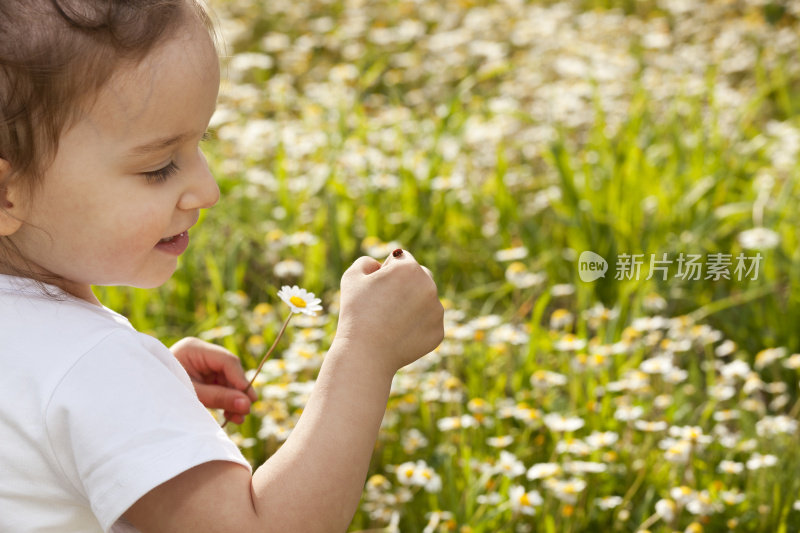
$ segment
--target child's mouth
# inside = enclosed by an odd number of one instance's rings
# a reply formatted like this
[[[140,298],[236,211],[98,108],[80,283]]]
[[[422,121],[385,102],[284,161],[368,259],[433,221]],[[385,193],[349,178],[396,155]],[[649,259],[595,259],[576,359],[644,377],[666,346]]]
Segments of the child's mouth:
[[[159,240],[155,247],[160,250],[173,255],[180,255],[187,248],[189,240],[188,231],[184,231],[176,235]]]
[[[186,233],[187,232],[183,232],[183,233],[177,235],[171,236],[173,237],[164,238],[159,241],[159,243],[163,243],[172,242],[174,241],[182,235]]]

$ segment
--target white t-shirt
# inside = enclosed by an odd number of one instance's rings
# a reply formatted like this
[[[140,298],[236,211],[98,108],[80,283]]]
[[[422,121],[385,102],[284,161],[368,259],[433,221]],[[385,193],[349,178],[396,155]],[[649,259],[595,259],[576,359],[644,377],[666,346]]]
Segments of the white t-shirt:
[[[106,308],[95,306],[47,286],[57,297],[46,296],[33,281],[0,275],[0,532],[123,532],[136,531],[119,517],[142,496],[155,487],[194,466],[213,460],[233,461],[249,469],[249,463],[196,397],[190,378],[169,350],[154,338],[137,332],[124,317]]]

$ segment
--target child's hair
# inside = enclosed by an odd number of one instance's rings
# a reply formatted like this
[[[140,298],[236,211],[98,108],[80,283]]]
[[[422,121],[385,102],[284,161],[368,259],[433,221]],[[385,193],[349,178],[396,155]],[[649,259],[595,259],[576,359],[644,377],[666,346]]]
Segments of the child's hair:
[[[0,184],[0,191],[14,180],[28,196],[33,195],[38,183],[57,152],[59,137],[91,105],[103,86],[121,65],[137,63],[192,15],[198,17],[213,35],[212,25],[203,6],[196,0],[1,0],[0,5],[0,158],[10,163],[11,173]],[[20,256],[8,238],[0,237],[0,263],[18,273],[7,260],[12,252]]]

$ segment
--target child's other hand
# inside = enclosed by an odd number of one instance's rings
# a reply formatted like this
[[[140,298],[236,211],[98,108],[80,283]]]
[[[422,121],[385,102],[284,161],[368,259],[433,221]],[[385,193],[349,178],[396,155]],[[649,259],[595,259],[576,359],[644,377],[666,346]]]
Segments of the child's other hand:
[[[383,264],[369,257],[361,257],[344,273],[341,283],[340,317],[334,341],[346,343],[366,354],[371,358],[378,358],[385,369],[393,373],[436,348],[443,339],[443,308],[438,298],[436,285],[429,270],[418,264],[409,252],[405,251],[396,258],[391,254]]]
[[[198,398],[205,407],[215,409],[223,409],[225,418],[237,424],[242,423],[249,412],[251,404],[257,397],[252,387],[248,388],[248,381],[245,377],[240,361],[234,354],[219,346],[189,336],[175,343],[170,349],[192,379]]]

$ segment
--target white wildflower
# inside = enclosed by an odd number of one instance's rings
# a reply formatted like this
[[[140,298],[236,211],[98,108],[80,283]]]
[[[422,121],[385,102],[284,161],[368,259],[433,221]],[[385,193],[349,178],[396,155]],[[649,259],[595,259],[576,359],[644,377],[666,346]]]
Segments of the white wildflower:
[[[509,488],[509,499],[512,509],[515,513],[519,513],[527,515],[535,515],[535,507],[539,506],[544,502],[541,496],[536,490],[526,491],[525,488],[519,485],[515,485]]]
[[[766,250],[774,248],[780,243],[780,237],[775,231],[762,227],[756,227],[740,233],[737,238],[743,249],[750,250]]]
[[[584,420],[578,417],[567,417],[563,415],[555,413],[551,413],[544,416],[543,421],[546,426],[552,431],[557,432],[572,432],[584,426],[585,422]]]

